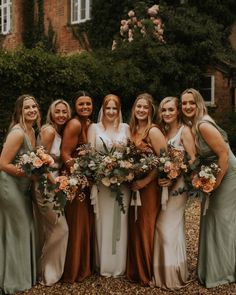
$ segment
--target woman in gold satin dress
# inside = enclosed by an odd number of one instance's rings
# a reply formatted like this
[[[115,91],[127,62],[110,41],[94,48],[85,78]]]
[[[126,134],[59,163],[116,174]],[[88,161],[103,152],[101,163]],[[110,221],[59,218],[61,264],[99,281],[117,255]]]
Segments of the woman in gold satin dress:
[[[129,212],[128,235],[128,244],[127,269],[126,273],[128,278],[132,281],[140,283],[143,285],[149,285],[152,279],[153,273],[153,261],[154,239],[155,225],[157,217],[160,211],[160,193],[157,180],[157,173],[154,169],[145,177],[133,183],[132,188],[135,191],[139,190],[140,194],[141,204],[138,208],[137,221],[135,217],[135,208],[130,205]],[[143,148],[148,147],[152,149],[155,154],[159,155],[161,149],[166,149],[166,141],[164,136],[158,127],[153,123],[153,119],[155,116],[155,108],[152,96],[146,92],[138,96],[133,104],[130,123],[131,139],[138,148]]]
[[[72,202],[67,202],[65,210],[65,213],[69,229],[69,235],[64,273],[62,279],[65,282],[73,283],[81,281],[92,274],[93,270],[94,228],[94,216],[93,209],[90,202],[90,189],[88,188],[86,192],[86,197],[82,201],[78,196],[74,198]],[[73,103],[74,113],[73,117],[67,124],[64,131],[62,143],[62,158],[68,172],[69,174],[70,168],[74,162],[73,158],[77,156],[77,152],[76,149],[81,145],[87,143],[87,130],[91,123],[90,119],[93,109],[92,97],[85,91],[78,91],[75,96]]]

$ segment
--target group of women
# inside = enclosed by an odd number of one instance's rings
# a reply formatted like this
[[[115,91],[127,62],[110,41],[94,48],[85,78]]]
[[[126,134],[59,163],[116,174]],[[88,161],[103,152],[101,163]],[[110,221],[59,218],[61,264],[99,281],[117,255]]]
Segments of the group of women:
[[[55,172],[47,176],[52,183],[55,177],[63,171],[68,174],[78,154],[78,147],[89,142],[98,152],[104,149],[103,141],[108,146],[126,145],[129,139],[140,149],[148,148],[159,157],[161,150],[167,150],[168,143],[188,153],[190,164],[194,162],[197,154],[207,161],[217,161],[221,171],[216,178],[216,184],[210,198],[209,207],[205,215],[201,214],[198,263],[197,270],[199,281],[208,288],[236,281],[236,217],[236,159],[229,147],[226,134],[207,113],[204,101],[200,93],[194,89],[186,89],[181,95],[181,102],[175,97],[167,97],[162,100],[158,109],[158,121],[156,121],[156,109],[152,96],[146,92],[138,95],[132,107],[129,125],[122,122],[120,97],[110,93],[104,97],[97,124],[91,122],[93,103],[91,96],[85,91],[79,91],[72,102],[72,110],[66,101],[58,100],[52,103],[48,111],[46,122],[41,128],[37,140],[33,129],[36,124],[40,127],[40,116],[39,107],[34,97],[29,95],[23,95],[17,98],[10,128],[0,158],[0,294],[8,294],[29,289],[37,282],[49,286],[59,281],[72,283],[81,281],[96,272],[103,276],[112,277],[126,276],[129,280],[145,286],[153,285],[166,289],[179,289],[189,284],[186,250],[184,215],[188,192],[175,196],[171,193],[184,185],[184,180],[182,176],[175,181],[160,178],[155,168],[140,179],[135,179],[131,184],[121,186],[125,213],[121,212],[112,192],[101,183],[85,190],[85,198],[79,196],[66,204],[65,215],[58,217],[51,205],[45,210],[44,201],[37,184],[37,177],[28,177],[16,165],[17,157],[23,153],[31,151],[38,145],[43,145],[55,160]],[[161,200],[161,187],[168,187],[168,200]],[[133,198],[133,192],[139,192],[139,198]]]

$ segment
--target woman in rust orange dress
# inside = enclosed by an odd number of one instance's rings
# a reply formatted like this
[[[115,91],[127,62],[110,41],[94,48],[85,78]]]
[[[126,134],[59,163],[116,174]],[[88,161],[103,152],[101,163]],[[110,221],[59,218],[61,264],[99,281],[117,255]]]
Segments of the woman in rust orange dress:
[[[140,192],[140,200],[141,202],[137,208],[137,217],[135,213],[135,207],[131,204],[129,211],[128,236],[129,237],[128,244],[127,271],[127,277],[132,281],[147,285],[151,282],[153,274],[153,259],[154,237],[156,219],[160,209],[160,196],[157,178],[157,172],[154,170],[143,178],[135,181],[132,185],[132,190]],[[132,108],[131,118],[130,123],[131,139],[139,149],[148,148],[152,149],[155,154],[159,155],[161,149],[166,149],[166,141],[164,136],[160,130],[153,122],[153,118],[155,117],[155,108],[152,96],[146,92],[137,97]]]
[[[77,197],[74,198],[72,202],[67,202],[65,210],[66,217],[69,229],[69,235],[66,259],[64,273],[62,279],[63,281],[72,283],[81,281],[92,274],[93,263],[94,225],[94,218],[93,209],[90,203],[90,193],[89,189],[85,193],[85,199],[81,198],[79,192]],[[90,119],[93,109],[92,99],[88,93],[84,91],[78,91],[73,102],[73,106],[75,114],[73,118],[66,125],[63,136],[61,153],[62,155],[62,159],[69,173],[70,168],[74,163],[74,159],[77,155],[76,149],[81,145],[87,143],[87,131],[91,122]]]

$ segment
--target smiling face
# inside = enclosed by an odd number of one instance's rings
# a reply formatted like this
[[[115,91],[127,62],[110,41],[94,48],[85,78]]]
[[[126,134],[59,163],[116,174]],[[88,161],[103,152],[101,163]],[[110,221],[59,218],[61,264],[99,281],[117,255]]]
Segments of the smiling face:
[[[192,119],[193,119],[196,114],[197,108],[197,106],[194,97],[192,93],[186,93],[182,95],[181,100],[181,106],[183,115],[187,118],[191,120]]]
[[[163,104],[162,108],[161,109],[161,117],[163,121],[167,124],[172,124],[174,122],[178,121],[178,118],[179,112],[177,108],[176,103],[175,104],[174,99]]]
[[[36,121],[39,115],[39,112],[38,107],[36,103],[33,99],[29,98],[27,99],[25,99],[23,103],[22,115],[24,119],[25,122],[32,122]]]
[[[135,116],[137,120],[143,121],[147,121],[150,114],[150,108],[149,104],[147,100],[143,98],[140,98],[137,102],[135,106],[134,113]]]
[[[104,116],[105,120],[109,122],[113,122],[117,119],[119,115],[119,111],[117,106],[114,100],[110,100],[106,105],[104,108]]]
[[[55,123],[56,124],[60,126],[64,125],[67,121],[69,117],[68,109],[66,105],[63,103],[58,103],[55,107],[55,108],[52,114],[52,118]]]
[[[88,117],[92,114],[93,108],[92,99],[88,96],[81,96],[76,100],[75,105],[76,113],[81,117]]]

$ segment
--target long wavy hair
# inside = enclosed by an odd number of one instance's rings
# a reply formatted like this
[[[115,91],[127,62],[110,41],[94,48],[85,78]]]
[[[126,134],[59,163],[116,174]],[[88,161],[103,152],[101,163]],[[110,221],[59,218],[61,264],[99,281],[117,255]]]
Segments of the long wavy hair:
[[[109,102],[112,101],[114,102],[116,107],[117,107],[118,113],[114,123],[114,126],[117,130],[119,127],[119,126],[121,119],[121,106],[120,97],[114,94],[107,94],[104,98],[103,100],[101,112],[102,117],[101,118],[102,125],[104,126],[104,129],[106,129],[106,123],[105,110]]]
[[[23,106],[25,101],[31,99],[34,101],[37,106],[38,111],[38,115],[36,120],[36,124],[39,131],[40,127],[41,117],[40,115],[39,106],[34,96],[27,94],[25,94],[18,97],[15,103],[15,107],[13,113],[11,122],[9,128],[10,129],[17,124],[19,124],[26,132],[26,124],[25,119],[23,113]]]
[[[193,134],[196,135],[198,126],[198,122],[205,116],[207,116],[210,120],[214,121],[208,114],[207,108],[205,104],[205,102],[200,92],[193,88],[188,88],[181,93],[181,104],[182,102],[182,98],[184,94],[188,93],[192,94],[193,97],[196,105],[196,113],[192,121],[190,123],[189,119],[184,116],[182,112],[182,118],[185,124],[191,127]]]
[[[178,116],[177,119],[179,124],[182,123],[182,122],[180,114],[180,102],[178,98],[177,97],[173,97],[169,96],[162,99],[162,100],[159,105],[158,110],[158,124],[164,134],[167,134],[169,128],[168,124],[165,123],[162,117],[162,110],[164,105],[169,102],[173,101],[176,107],[178,112]]]
[[[54,122],[53,115],[55,111],[56,106],[59,104],[64,104],[67,109],[67,113],[68,115],[66,123],[71,117],[71,109],[69,105],[66,101],[62,99],[59,99],[51,103],[48,110],[46,119],[46,123],[42,128],[47,126],[45,125],[50,125],[58,131],[59,131],[58,128],[57,124]]]
[[[154,123],[156,123],[156,108],[153,97],[148,93],[141,93],[143,94],[139,94],[134,102],[133,106],[132,106],[130,122],[129,125],[130,125],[131,137],[132,137],[137,133],[138,121],[138,120],[135,115],[135,109],[137,104],[140,99],[144,99],[148,104],[149,109],[149,113],[145,130],[142,136],[142,139],[146,138],[148,134],[149,130],[153,124]]]

